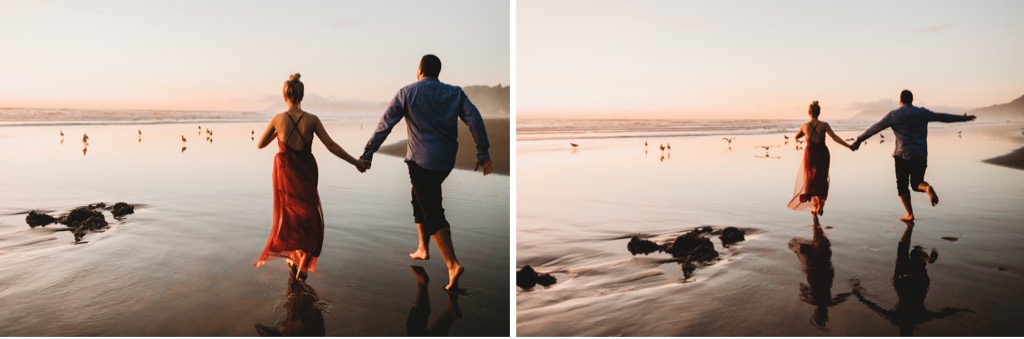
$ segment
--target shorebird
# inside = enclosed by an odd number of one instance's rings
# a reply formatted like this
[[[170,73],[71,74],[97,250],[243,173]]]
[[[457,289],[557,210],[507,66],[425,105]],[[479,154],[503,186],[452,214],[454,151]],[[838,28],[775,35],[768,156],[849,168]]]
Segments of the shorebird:
[[[961,138],[962,138],[962,130],[960,131],[958,131],[958,137]]]
[[[765,149],[765,153],[766,152],[764,157],[769,157],[769,152],[770,148],[777,147],[782,147],[779,145],[769,145],[765,146],[761,145],[763,146],[753,146],[756,148],[761,148]]]
[[[187,140],[182,134],[181,139],[181,140],[183,143],[187,142]]]
[[[723,138],[721,139],[727,141],[731,146],[731,142],[736,138]]]
[[[64,138],[64,134],[62,130],[60,130],[60,135],[62,139]]]
[[[141,138],[142,133],[141,130],[142,129],[138,130],[138,134]]]
[[[850,141],[854,141],[857,139],[853,138],[848,138],[844,140],[850,142]]]
[[[579,146],[578,144],[574,143],[570,143],[571,146],[574,147],[574,148]]]
[[[665,147],[669,150],[671,150],[671,148],[670,143],[665,144],[668,145]]]
[[[883,134],[879,134],[880,138],[884,139],[885,137],[885,135]]]
[[[88,137],[87,133],[84,133],[83,136],[83,140],[82,138],[83,143],[86,143],[87,145],[88,141],[89,137]]]
[[[644,145],[646,148],[648,145],[648,143],[646,139]]]
[[[665,146],[660,144],[659,147],[661,151],[664,151],[665,150]]]
[[[787,141],[789,138],[789,136],[788,135],[784,135],[784,137]]]

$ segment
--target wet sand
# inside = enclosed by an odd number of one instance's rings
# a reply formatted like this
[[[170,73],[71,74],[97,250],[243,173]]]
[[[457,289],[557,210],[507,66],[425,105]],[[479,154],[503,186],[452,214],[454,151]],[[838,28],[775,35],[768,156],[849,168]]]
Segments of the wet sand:
[[[267,240],[271,216],[271,169],[277,145],[258,151],[249,133],[262,131],[266,123],[203,123],[201,128],[214,130],[214,141],[207,141],[195,124],[41,126],[0,127],[0,156],[8,161],[0,170],[0,313],[0,334],[17,336],[255,336],[261,331],[336,336],[401,336],[424,331],[407,325],[415,305],[430,304],[428,313],[420,306],[413,315],[430,333],[469,336],[508,336],[509,178],[455,170],[445,183],[445,200],[458,257],[468,269],[461,282],[467,291],[453,302],[442,289],[447,279],[443,261],[434,247],[429,261],[411,261],[406,254],[415,248],[416,231],[412,221],[407,170],[399,157],[379,156],[371,171],[362,175],[317,143],[312,147],[320,168],[319,189],[325,213],[326,234],[317,272],[310,274],[307,286],[290,283],[284,260],[275,260],[256,270],[252,266]],[[108,231],[86,235],[88,243],[75,245],[71,232],[55,232],[55,226],[28,228],[24,213],[35,208],[59,213],[83,204],[118,201],[139,204],[134,215],[112,223]],[[370,121],[326,122],[328,131],[348,152],[359,154],[368,137]],[[422,265],[429,279],[424,293],[409,265]],[[87,149],[80,143],[83,132],[90,136]],[[58,131],[64,131],[66,140],[61,144]]]
[[[489,150],[495,174],[509,175],[510,161],[510,149],[509,145],[510,137],[509,118],[490,117],[492,118],[484,118],[485,127],[487,131],[490,144]],[[456,160],[456,168],[470,171],[474,170],[476,159],[476,146],[468,127],[460,121],[459,125],[459,148]],[[407,150],[407,141],[403,140],[398,142],[384,145],[379,149],[380,153],[393,155],[404,158]],[[392,135],[403,137],[407,134],[404,121],[392,129]]]
[[[1022,215],[1024,172],[981,162],[1023,146],[1021,139],[1005,137],[1021,125],[937,124],[930,132],[930,156],[926,179],[937,187],[941,202],[932,208],[923,193],[912,196],[918,219],[911,232],[897,218],[903,214],[892,179],[892,131],[882,132],[889,140],[874,137],[855,154],[829,141],[832,158],[830,195],[818,230],[807,213],[787,210],[802,152],[793,141],[786,144],[782,134],[739,135],[729,148],[722,135],[666,138],[624,138],[584,140],[573,150],[564,139],[519,141],[517,145],[517,268],[528,264],[540,272],[553,274],[559,281],[548,288],[516,289],[517,335],[662,336],[893,336],[904,334],[935,336],[1024,335],[1019,306],[1024,300],[1024,292],[1017,287],[1024,283]],[[711,238],[721,257],[685,278],[680,263],[664,253],[631,256],[625,245],[634,234],[662,243],[703,224],[719,228],[734,226],[748,230],[746,240],[726,248],[717,238]],[[853,138],[861,131],[838,131],[843,138]],[[661,152],[656,145],[671,142],[672,151]],[[924,264],[932,249],[938,254],[934,263]],[[778,145],[767,154],[757,145]]]

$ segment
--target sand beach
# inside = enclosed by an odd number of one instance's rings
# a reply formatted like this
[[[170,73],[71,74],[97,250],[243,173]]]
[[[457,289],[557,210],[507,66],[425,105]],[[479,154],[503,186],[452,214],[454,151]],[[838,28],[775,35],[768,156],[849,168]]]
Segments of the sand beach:
[[[1022,335],[1019,306],[1024,300],[1021,240],[1024,171],[982,162],[1018,150],[1024,143],[1019,124],[932,124],[926,178],[942,197],[938,206],[931,207],[923,193],[913,197],[918,219],[912,229],[896,219],[903,215],[893,179],[892,131],[873,137],[854,153],[828,140],[832,158],[830,194],[817,232],[809,214],[787,209],[803,150],[790,138],[800,122],[767,122],[764,127],[719,128],[709,133],[667,127],[652,133],[605,128],[599,132],[564,133],[572,128],[550,128],[555,133],[518,134],[516,267],[528,265],[557,279],[555,285],[516,289],[517,335],[525,336],[894,336],[898,335],[949,336]],[[731,226],[746,230],[745,240],[726,247],[717,237],[710,237],[719,258],[700,264],[687,278],[682,261],[662,252],[632,255],[626,247],[633,235],[662,244],[702,225],[718,230]],[[855,138],[866,126],[833,123],[842,138]],[[917,260],[909,272],[902,257]],[[935,260],[924,265],[934,249]],[[581,126],[610,124],[585,122]]]
[[[276,145],[258,151],[251,133],[263,132],[266,121],[213,121],[194,122],[34,123],[0,126],[0,155],[6,160],[0,171],[0,334],[17,336],[253,336],[261,334],[321,334],[331,336],[401,336],[418,333],[467,336],[509,336],[509,177],[455,170],[445,183],[445,204],[458,256],[467,270],[461,281],[466,293],[451,298],[442,289],[447,279],[443,261],[434,248],[431,260],[414,262],[406,256],[416,246],[416,231],[412,221],[407,170],[400,157],[378,156],[370,172],[361,174],[316,142],[313,148],[320,170],[319,188],[326,220],[324,247],[316,272],[302,286],[291,283],[283,260],[272,261],[257,270],[252,266],[267,240],[271,219],[271,171]],[[58,225],[30,228],[25,221],[27,211],[40,210],[56,215],[85,204],[120,201],[136,204],[135,213],[118,220],[106,215],[110,225],[105,231],[87,234],[80,245]],[[375,121],[325,121],[326,130],[349,152],[358,155],[370,134]],[[423,274],[416,274],[409,265],[421,265]],[[396,133],[388,143],[404,138],[404,133]],[[205,129],[213,130],[212,140],[206,138]],[[418,282],[425,275],[428,279],[422,289]],[[88,133],[88,146],[80,140]]]

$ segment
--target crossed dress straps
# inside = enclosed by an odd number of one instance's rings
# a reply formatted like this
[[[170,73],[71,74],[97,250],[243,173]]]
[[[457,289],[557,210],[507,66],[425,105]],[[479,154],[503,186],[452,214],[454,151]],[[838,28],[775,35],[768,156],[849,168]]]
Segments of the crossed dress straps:
[[[292,119],[292,117],[286,113],[285,115],[289,118],[293,125],[292,129],[288,137],[285,142],[286,147],[293,150],[298,152],[302,150],[297,150],[293,149],[288,145],[288,141],[290,141],[291,137],[297,133],[294,132],[302,132],[300,131],[299,131],[297,123],[301,121],[301,120],[304,116],[304,113],[301,113],[299,118],[296,120]],[[299,134],[300,136],[300,141],[301,139],[301,134]]]

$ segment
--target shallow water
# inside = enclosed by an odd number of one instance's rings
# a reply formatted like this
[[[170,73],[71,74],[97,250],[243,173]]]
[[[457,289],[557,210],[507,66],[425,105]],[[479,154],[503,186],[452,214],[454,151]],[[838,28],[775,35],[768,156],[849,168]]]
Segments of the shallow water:
[[[283,260],[275,260],[256,270],[252,266],[266,242],[271,220],[271,173],[276,144],[257,151],[251,132],[261,133],[266,122],[201,124],[215,133],[211,143],[195,124],[25,126],[0,128],[0,158],[6,159],[0,173],[0,334],[18,336],[151,336],[257,336],[257,324],[276,329],[321,329],[325,335],[406,336],[406,321],[417,298],[428,298],[433,312],[427,315],[434,333],[456,335],[508,335],[509,177],[456,170],[445,181],[445,203],[459,260],[468,268],[461,282],[468,291],[452,303],[442,289],[448,277],[435,247],[430,262],[412,262],[406,254],[415,248],[416,231],[412,222],[407,169],[400,158],[379,155],[366,175],[331,154],[318,142],[312,147],[320,168],[319,189],[325,213],[326,236],[317,272],[309,274],[308,288],[291,286]],[[106,232],[89,234],[76,246],[71,232],[55,232],[56,226],[28,228],[24,213],[34,208],[59,213],[87,203],[121,201],[138,204],[135,214],[113,223]],[[327,130],[348,152],[359,155],[375,121],[328,121]],[[409,265],[422,265],[430,278],[426,296],[420,293]],[[462,318],[451,317],[450,305],[458,305]],[[404,130],[396,130],[388,142],[402,139]],[[83,150],[82,133],[89,134],[89,146]],[[58,133],[62,130],[66,137],[62,144]]]
[[[917,217],[910,243],[939,253],[937,261],[924,267],[931,283],[897,291],[893,283],[898,244],[907,226],[896,219],[903,213],[893,182],[892,131],[885,130],[886,142],[876,135],[855,154],[829,140],[832,157],[831,190],[822,220],[824,240],[800,253],[798,243],[811,244],[814,233],[809,213],[787,210],[802,152],[779,133],[737,136],[730,148],[723,135],[680,137],[649,136],[636,138],[519,140],[517,147],[517,268],[528,264],[559,279],[555,285],[525,291],[517,287],[517,335],[758,336],[846,336],[907,334],[922,335],[1022,335],[1019,306],[1024,301],[1022,256],[1024,189],[1024,172],[980,162],[1024,145],[1020,125],[934,124],[929,141],[931,151],[926,180],[935,185],[942,201],[936,208],[928,205],[924,193],[913,196]],[[679,264],[666,253],[631,256],[625,245],[635,233],[661,243],[701,225],[747,228],[747,240],[726,248],[714,237],[720,259],[698,269],[686,280]],[[926,293],[923,302],[914,302],[909,291]],[[859,132],[838,132],[844,138],[854,138]],[[858,280],[862,299],[852,294]],[[781,145],[766,152],[757,145]],[[671,144],[671,150],[659,151],[660,144]]]

